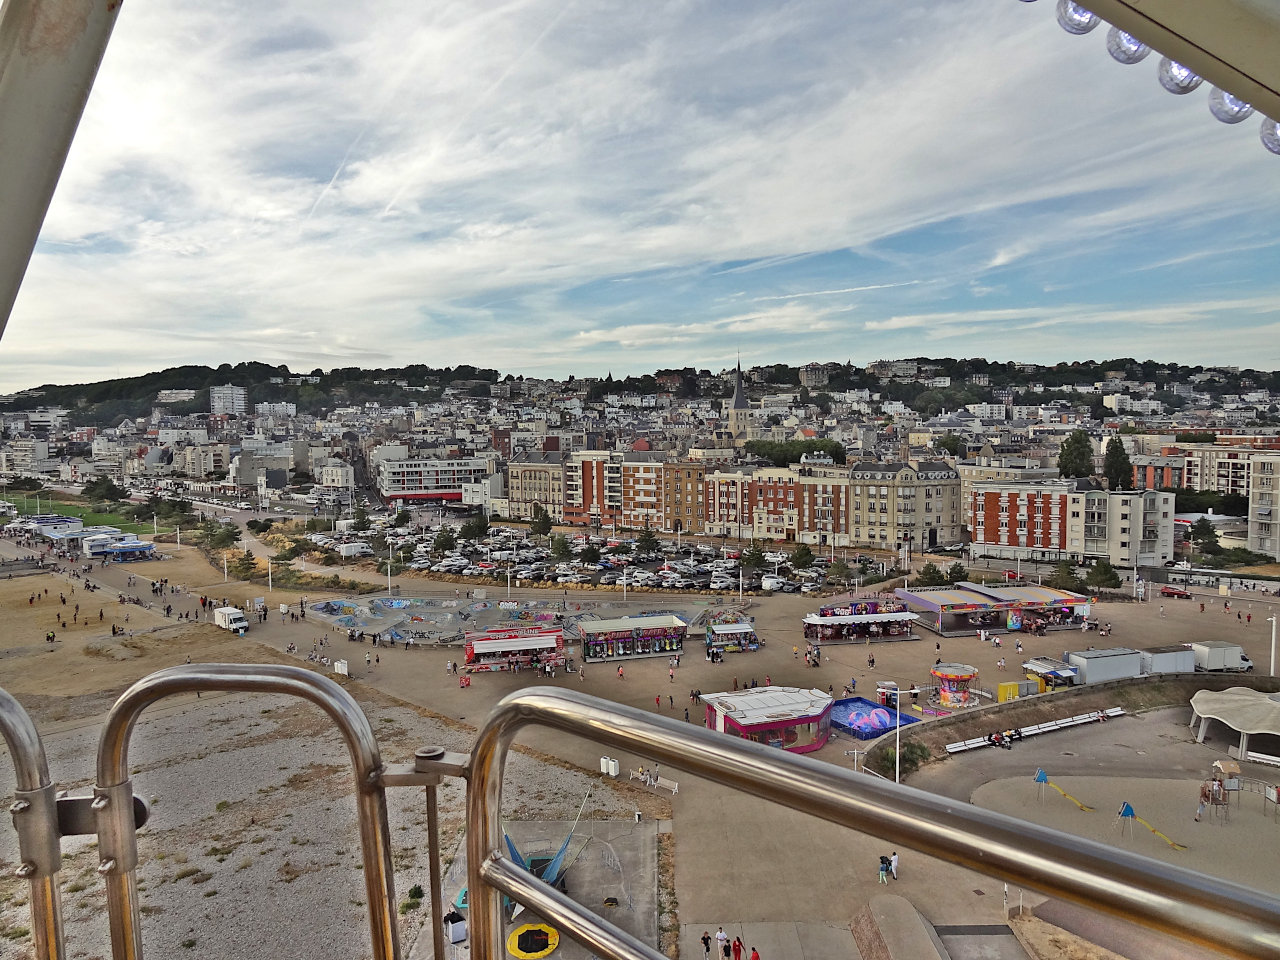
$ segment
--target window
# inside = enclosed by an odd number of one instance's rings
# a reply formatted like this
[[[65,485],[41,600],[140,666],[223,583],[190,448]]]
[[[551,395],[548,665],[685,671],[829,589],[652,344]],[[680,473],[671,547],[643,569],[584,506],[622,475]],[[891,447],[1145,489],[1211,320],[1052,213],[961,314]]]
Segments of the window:
[[[1120,548],[1123,549],[1127,549],[1129,545],[1127,541],[1121,541],[1120,544]]]

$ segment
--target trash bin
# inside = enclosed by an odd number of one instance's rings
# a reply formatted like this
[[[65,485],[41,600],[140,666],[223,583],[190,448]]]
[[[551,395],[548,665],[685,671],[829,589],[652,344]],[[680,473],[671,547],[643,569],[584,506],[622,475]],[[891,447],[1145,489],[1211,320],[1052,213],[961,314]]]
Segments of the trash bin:
[[[642,813],[639,811],[635,811],[634,815],[635,819],[635,823],[639,824],[642,820]]]
[[[878,688],[877,693],[878,701],[880,705],[887,705],[888,691],[884,688]]]
[[[608,756],[602,756],[600,759],[599,766],[600,772],[605,775],[609,775],[610,769],[610,762]]]
[[[464,917],[455,910],[446,914],[442,921],[446,938],[449,943],[459,943],[467,938],[466,921]]]
[[[616,758],[609,758],[609,767],[608,771],[609,775],[615,778],[619,776],[620,770],[620,761]]]

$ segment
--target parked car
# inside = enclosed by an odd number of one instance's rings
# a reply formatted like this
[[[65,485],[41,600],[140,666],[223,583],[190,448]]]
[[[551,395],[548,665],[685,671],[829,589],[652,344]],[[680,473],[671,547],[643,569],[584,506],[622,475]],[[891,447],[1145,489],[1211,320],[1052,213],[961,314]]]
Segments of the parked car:
[[[1183,599],[1192,599],[1193,594],[1183,589],[1169,585],[1163,585],[1159,592],[1161,597],[1165,597]]]

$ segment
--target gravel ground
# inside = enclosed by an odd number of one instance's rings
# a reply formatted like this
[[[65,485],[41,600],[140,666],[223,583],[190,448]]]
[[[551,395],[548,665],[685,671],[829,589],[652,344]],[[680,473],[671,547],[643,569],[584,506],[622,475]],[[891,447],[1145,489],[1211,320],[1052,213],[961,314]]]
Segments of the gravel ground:
[[[145,947],[151,956],[260,957],[352,958],[370,956],[361,861],[346,748],[319,709],[284,698],[227,696],[179,701],[146,714],[134,734],[130,756],[135,792],[152,803],[151,820],[140,834],[140,882]],[[105,957],[110,953],[104,899],[92,837],[64,841],[62,880],[69,957]],[[572,820],[593,778],[587,772],[513,752],[508,770],[505,812],[509,819]],[[364,703],[388,763],[409,759],[417,746],[435,742],[460,751],[468,745],[473,732],[379,697]],[[418,790],[400,789],[389,792],[389,812],[397,894],[402,904],[411,885],[428,887],[425,805]],[[30,925],[25,883],[12,879],[17,853],[13,831],[0,830],[0,956],[24,960],[32,955],[28,939],[18,932]],[[59,787],[85,793],[91,785],[98,726],[44,735],[53,779]],[[444,869],[461,853],[464,793],[461,782],[451,781],[439,792]],[[629,819],[636,806],[626,787],[610,784],[596,791],[592,803],[598,819]],[[429,919],[426,902],[400,917],[406,955]],[[0,763],[0,798],[13,795],[10,763]]]

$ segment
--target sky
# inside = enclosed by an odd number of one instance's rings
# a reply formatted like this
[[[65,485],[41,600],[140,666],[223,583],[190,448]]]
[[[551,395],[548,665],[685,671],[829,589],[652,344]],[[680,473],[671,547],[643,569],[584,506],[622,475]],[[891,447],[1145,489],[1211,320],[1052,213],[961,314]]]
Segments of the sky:
[[[1044,363],[1116,357],[1280,369],[1280,160],[1259,145],[1257,119],[1228,127],[1209,116],[1206,87],[1180,98],[1156,83],[1156,59],[1123,67],[1106,56],[1103,28],[1079,38],[1057,27],[1052,2],[944,0],[712,0],[459,2],[158,0],[124,5],[0,350],[0,391],[134,375],[182,363],[261,361],[308,373],[313,368],[472,364],[530,376],[624,376],[669,367],[848,360],[954,355]]]

